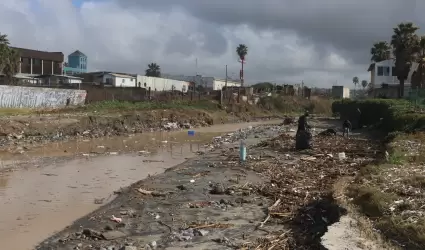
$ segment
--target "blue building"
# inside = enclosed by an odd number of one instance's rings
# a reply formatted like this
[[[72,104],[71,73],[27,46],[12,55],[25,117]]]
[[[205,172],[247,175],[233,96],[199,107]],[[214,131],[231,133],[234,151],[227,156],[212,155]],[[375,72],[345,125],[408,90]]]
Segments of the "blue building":
[[[77,50],[69,55],[68,56],[68,63],[64,65],[63,72],[64,75],[71,75],[85,73],[87,72],[87,57],[85,54],[78,50]]]

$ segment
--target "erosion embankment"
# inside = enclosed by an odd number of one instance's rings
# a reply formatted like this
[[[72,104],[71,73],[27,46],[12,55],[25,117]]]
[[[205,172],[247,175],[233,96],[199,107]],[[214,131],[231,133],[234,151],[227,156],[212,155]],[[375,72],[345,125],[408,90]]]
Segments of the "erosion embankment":
[[[368,224],[379,232],[381,237],[386,241],[388,249],[425,249],[425,213],[423,200],[425,187],[424,149],[425,137],[423,130],[425,123],[425,114],[405,100],[369,100],[367,101],[342,101],[334,104],[334,111],[346,115],[350,113],[354,108],[360,108],[362,112],[362,122],[366,125],[384,131],[388,134],[385,141],[386,145],[386,155],[380,161],[363,168],[352,183],[347,188],[348,196],[352,201],[357,211],[366,216]]]
[[[263,98],[259,104],[253,105],[245,103],[230,105],[220,105],[215,101],[179,102],[175,101],[165,102],[138,102],[134,103],[114,101],[94,103],[81,107],[74,107],[58,110],[0,109],[0,147],[17,146],[22,148],[37,144],[85,137],[90,138],[96,138],[106,136],[115,136],[163,130],[171,130],[184,128],[208,126],[216,124],[244,122],[281,117],[283,114],[300,112],[307,109],[319,114],[330,113],[331,104],[330,100],[302,100],[295,98],[289,98],[279,96]]]

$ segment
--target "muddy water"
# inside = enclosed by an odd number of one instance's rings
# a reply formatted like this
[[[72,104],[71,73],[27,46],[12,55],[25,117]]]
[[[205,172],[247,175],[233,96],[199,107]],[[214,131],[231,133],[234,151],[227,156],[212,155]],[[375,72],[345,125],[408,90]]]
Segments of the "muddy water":
[[[183,162],[188,158],[194,156],[197,151],[205,151],[203,145],[219,134],[259,124],[260,123],[244,123],[240,124],[221,125],[205,128],[195,129],[195,136],[188,136],[187,131],[154,133],[147,133],[133,136],[71,141],[24,149],[20,148],[10,151],[0,152],[0,157],[5,165],[23,161],[34,162],[32,167],[18,169],[12,172],[0,174],[0,241],[3,249],[31,249],[36,244],[53,233],[72,223],[76,219],[98,208],[101,202],[105,203],[113,198],[113,191],[151,175],[163,172],[165,169]],[[59,157],[67,157],[68,161],[54,161]],[[47,157],[49,161],[33,160]],[[269,121],[269,124],[277,121]]]

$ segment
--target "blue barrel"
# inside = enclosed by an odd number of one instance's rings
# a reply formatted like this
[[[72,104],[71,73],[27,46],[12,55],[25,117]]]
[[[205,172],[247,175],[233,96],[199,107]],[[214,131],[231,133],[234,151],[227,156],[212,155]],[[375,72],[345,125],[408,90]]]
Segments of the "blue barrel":
[[[188,136],[194,136],[195,135],[195,131],[193,130],[189,130],[188,132]]]

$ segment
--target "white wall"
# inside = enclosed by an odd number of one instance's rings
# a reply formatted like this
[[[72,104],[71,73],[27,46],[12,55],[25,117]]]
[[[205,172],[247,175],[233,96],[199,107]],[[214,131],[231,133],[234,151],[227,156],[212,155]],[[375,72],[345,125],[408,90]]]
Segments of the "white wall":
[[[175,90],[183,92],[187,92],[189,88],[189,82],[185,81],[184,81],[154,77],[151,77],[139,75],[137,75],[137,85],[138,87],[140,82],[140,87],[148,89],[150,87],[152,92],[153,91],[169,91],[173,90],[173,85]]]
[[[109,74],[104,74],[103,77],[102,82],[106,84],[104,85],[108,85],[110,84],[115,87],[136,87],[136,78],[134,77],[122,77],[116,76]]]
[[[214,80],[214,82],[212,88],[214,90],[222,90],[222,88],[226,86],[226,84],[225,80]],[[227,81],[227,87],[230,87],[241,86],[241,83],[229,81]]]
[[[374,86],[384,83],[390,84],[399,82],[396,76],[392,76],[393,67],[395,67],[395,60],[393,59],[388,59],[390,60],[386,60],[379,62],[375,63],[375,81]],[[378,68],[383,67],[383,74],[381,75],[377,73],[380,73],[378,69]]]
[[[82,79],[76,79],[68,78],[70,79],[65,78],[64,81],[65,83],[72,84],[80,84],[82,83]]]

